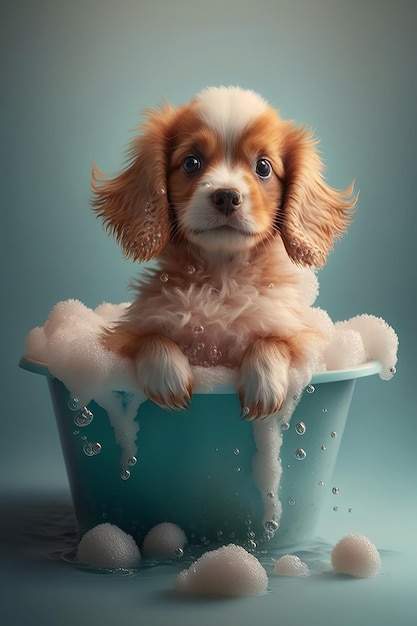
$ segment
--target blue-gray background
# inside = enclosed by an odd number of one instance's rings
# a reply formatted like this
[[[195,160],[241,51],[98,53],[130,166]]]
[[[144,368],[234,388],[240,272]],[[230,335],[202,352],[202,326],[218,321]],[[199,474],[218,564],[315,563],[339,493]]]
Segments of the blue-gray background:
[[[1,80],[2,124],[1,205],[2,338],[0,484],[3,490],[14,492],[66,487],[66,477],[45,380],[17,369],[27,331],[43,323],[54,303],[74,297],[93,307],[103,301],[120,302],[128,299],[127,283],[140,269],[124,259],[117,245],[107,237],[89,207],[89,174],[94,157],[105,172],[114,173],[123,165],[123,154],[144,107],[157,105],[164,98],[177,105],[206,85],[236,84],[259,91],[287,117],[314,127],[320,139],[330,185],[345,188],[353,178],[360,193],[359,209],[348,235],[337,245],[320,277],[321,289],[319,303],[336,320],[367,312],[385,318],[396,330],[400,339],[398,374],[389,384],[375,377],[359,381],[337,468],[337,480],[357,516],[339,517],[341,526],[359,526],[378,539],[398,502],[404,518],[416,499],[411,476],[416,473],[416,283],[415,278],[416,218],[416,114],[417,94],[415,74],[417,21],[416,0],[266,0],[262,2],[161,0],[109,2],[105,0],[14,0],[1,3]]]

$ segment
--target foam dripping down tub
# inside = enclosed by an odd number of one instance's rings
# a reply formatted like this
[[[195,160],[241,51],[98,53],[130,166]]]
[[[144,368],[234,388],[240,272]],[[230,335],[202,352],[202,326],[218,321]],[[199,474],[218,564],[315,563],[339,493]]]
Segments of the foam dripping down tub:
[[[264,420],[257,426],[239,419],[241,411],[237,394],[232,384],[221,384],[208,393],[195,393],[189,410],[173,413],[163,410],[148,400],[142,403],[135,418],[138,428],[136,439],[137,454],[121,464],[121,450],[106,411],[93,401],[86,407],[77,407],[64,384],[51,375],[46,365],[24,357],[19,364],[24,369],[46,377],[52,398],[80,536],[99,523],[111,522],[135,537],[139,545],[151,527],[163,522],[172,522],[183,528],[191,545],[234,542],[262,549],[295,546],[313,539],[325,497],[328,491],[357,379],[380,373],[380,364],[375,361],[349,369],[316,373],[303,393],[290,421],[279,424],[274,418]],[[268,475],[271,460],[281,473],[276,493],[270,487],[275,483]]]

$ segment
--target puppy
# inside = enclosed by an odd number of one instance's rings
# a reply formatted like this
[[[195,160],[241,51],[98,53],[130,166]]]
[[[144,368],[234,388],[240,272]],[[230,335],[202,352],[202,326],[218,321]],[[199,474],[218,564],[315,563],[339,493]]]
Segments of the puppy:
[[[132,143],[129,161],[124,171],[114,178],[106,179],[95,165],[92,172],[93,208],[122,247],[126,256],[141,262],[158,259],[158,269],[148,269],[136,286],[137,296],[122,320],[105,330],[102,340],[108,349],[134,360],[138,384],[152,401],[166,409],[184,409],[191,398],[193,386],[192,365],[234,367],[238,372],[238,390],[244,418],[251,420],[275,415],[283,405],[289,385],[289,368],[320,347],[323,337],[309,320],[309,302],[305,285],[305,267],[321,268],[334,242],[346,229],[356,200],[352,185],[342,192],[329,187],[322,178],[322,164],[311,132],[281,118],[259,94],[232,86],[204,89],[190,103],[176,108],[165,103],[161,108],[149,110],[138,137]]]

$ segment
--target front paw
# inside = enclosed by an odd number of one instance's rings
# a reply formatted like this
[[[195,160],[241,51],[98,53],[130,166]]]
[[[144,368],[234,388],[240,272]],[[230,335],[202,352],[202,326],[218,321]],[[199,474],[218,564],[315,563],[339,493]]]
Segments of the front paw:
[[[286,344],[273,339],[259,339],[248,348],[242,361],[238,386],[238,391],[242,409],[242,417],[250,421],[273,416],[281,409],[286,399],[289,382],[289,365],[290,361],[289,350]]]
[[[149,399],[162,408],[169,410],[178,410],[187,408],[192,396],[193,379],[189,361],[174,342],[164,336],[156,335],[151,335],[144,338],[135,360],[136,370],[140,386]]]

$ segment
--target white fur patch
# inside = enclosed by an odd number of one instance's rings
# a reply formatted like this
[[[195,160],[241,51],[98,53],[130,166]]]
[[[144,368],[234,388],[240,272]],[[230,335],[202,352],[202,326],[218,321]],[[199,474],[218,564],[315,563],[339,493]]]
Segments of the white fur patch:
[[[268,104],[260,95],[253,91],[244,89],[237,87],[211,87],[205,89],[198,94],[195,99],[201,118],[222,137],[225,142],[232,141],[255,119],[269,108]]]
[[[243,169],[237,166],[230,168],[223,162],[214,167],[210,168],[195,191],[186,209],[179,217],[180,224],[189,235],[194,231],[207,231],[224,226],[229,226],[248,234],[255,234],[259,233],[259,228],[251,213],[251,205],[250,190],[245,178]],[[242,198],[242,204],[237,212],[231,216],[226,216],[214,208],[211,197],[215,189],[228,188],[239,190]],[[229,252],[232,242],[222,244]],[[220,239],[220,231],[214,235]]]

